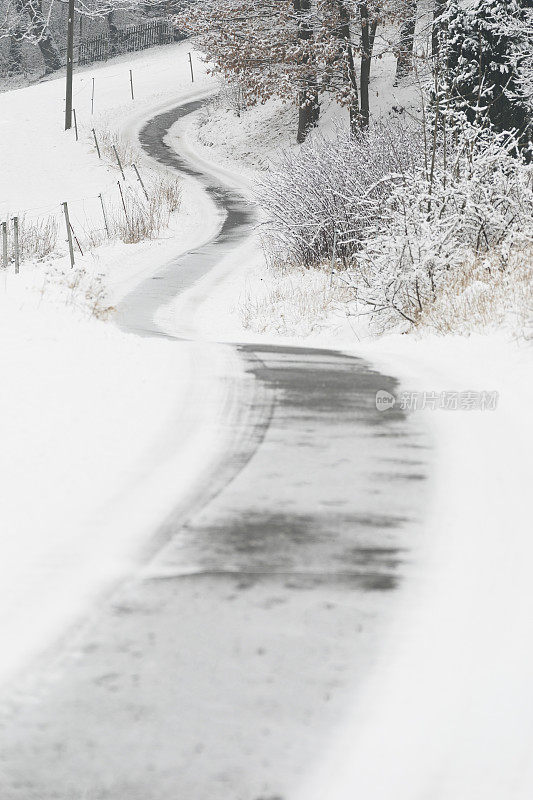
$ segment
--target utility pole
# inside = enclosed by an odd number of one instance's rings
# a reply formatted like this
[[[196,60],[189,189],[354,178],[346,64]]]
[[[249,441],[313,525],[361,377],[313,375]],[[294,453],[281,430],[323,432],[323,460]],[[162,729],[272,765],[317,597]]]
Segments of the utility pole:
[[[66,95],[65,118],[65,130],[69,130],[72,126],[72,92],[73,70],[74,40],[74,0],[69,0],[68,11],[67,49],[66,80]]]

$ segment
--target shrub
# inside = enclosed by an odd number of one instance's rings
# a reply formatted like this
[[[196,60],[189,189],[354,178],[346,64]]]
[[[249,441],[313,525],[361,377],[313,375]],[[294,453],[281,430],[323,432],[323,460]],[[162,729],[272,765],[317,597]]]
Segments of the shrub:
[[[394,188],[385,205],[386,224],[377,224],[368,229],[354,258],[354,282],[358,288],[358,298],[385,320],[400,316],[414,325],[443,290],[467,264],[486,262],[489,274],[510,269],[510,254],[516,250],[526,250],[533,241],[533,168],[513,157],[517,142],[511,137],[503,138],[468,126],[456,131],[458,143],[446,159],[441,152],[430,170],[417,169],[407,176],[404,185]]]
[[[56,248],[58,233],[58,223],[56,218],[52,216],[45,218],[40,218],[32,221],[23,215],[19,219],[19,252],[21,261],[37,260],[41,260],[52,254]]]
[[[308,267],[314,265],[331,256],[336,233],[336,253],[345,266],[368,228],[382,218],[384,203],[394,187],[404,183],[406,173],[412,172],[423,159],[423,144],[420,137],[406,126],[394,122],[387,125],[379,124],[355,137],[339,130],[334,138],[313,134],[298,151],[284,151],[273,169],[259,183],[257,193],[267,214],[266,231],[267,246],[273,255],[297,261]]]
[[[294,262],[306,267],[330,265],[335,231],[337,236],[337,266],[339,286],[349,287],[362,313],[369,314],[381,329],[402,321],[410,326],[437,322],[429,310],[452,308],[452,292],[462,293],[460,318],[470,307],[479,324],[489,313],[491,299],[494,295],[495,318],[508,313],[511,301],[504,303],[505,287],[509,288],[509,297],[520,297],[522,323],[525,317],[527,280],[516,253],[530,253],[533,245],[533,166],[517,156],[517,139],[512,135],[497,134],[487,126],[471,125],[462,114],[455,116],[448,112],[445,118],[434,118],[434,131],[379,126],[356,139],[340,134],[337,139],[314,137],[296,153],[285,153],[271,176],[263,180],[260,188],[267,210],[267,247],[273,263]]]

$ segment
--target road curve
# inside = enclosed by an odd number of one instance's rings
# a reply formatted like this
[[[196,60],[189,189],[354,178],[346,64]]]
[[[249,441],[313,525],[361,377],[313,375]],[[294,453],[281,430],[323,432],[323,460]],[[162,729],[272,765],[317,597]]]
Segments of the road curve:
[[[157,535],[157,551],[148,564],[109,600],[90,623],[66,645],[61,661],[2,709],[0,731],[0,796],[5,800],[178,800],[290,800],[379,654],[382,633],[393,611],[404,567],[422,524],[428,443],[415,418],[396,409],[384,415],[376,410],[375,395],[379,389],[394,391],[397,383],[363,361],[334,351],[292,347],[206,344],[205,348],[230,348],[255,388],[253,405],[234,418],[233,446],[213,472],[213,487],[185,516],[180,508]],[[126,298],[120,309],[120,325],[143,335],[168,335],[154,323],[158,308],[200,278],[229,250],[250,234],[254,216],[243,197],[202,173],[201,181],[227,214],[220,233],[204,247],[175,259]],[[152,156],[191,175],[199,171],[179,159],[163,141],[168,127],[198,107],[190,103],[155,118],[141,131],[141,143]]]

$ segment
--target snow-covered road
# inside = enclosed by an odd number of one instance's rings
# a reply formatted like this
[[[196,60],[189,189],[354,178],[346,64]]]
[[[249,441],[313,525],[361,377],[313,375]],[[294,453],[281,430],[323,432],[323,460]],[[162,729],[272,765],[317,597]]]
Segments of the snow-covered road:
[[[39,663],[2,708],[0,788],[4,800],[96,798],[193,798],[197,800],[291,796],[319,754],[346,704],[350,702],[378,653],[381,635],[393,611],[397,589],[419,535],[423,509],[428,441],[417,420],[398,410],[384,416],[375,406],[377,390],[395,391],[397,383],[360,359],[329,350],[273,345],[234,345],[182,340],[194,331],[194,303],[188,303],[189,318],[161,317],[161,309],[239,246],[245,245],[254,216],[245,199],[196,165],[186,168],[198,176],[225,215],[221,229],[203,247],[174,259],[125,297],[118,308],[121,327],[146,336],[164,337],[193,360],[193,372],[178,441],[169,429],[169,446],[190,447],[192,459],[201,457],[201,410],[214,382],[225,389],[217,436],[227,444],[218,458],[209,448],[210,473],[198,491],[181,501],[152,540],[153,558],[94,612],[85,625],[66,639],[57,657]],[[186,167],[163,143],[167,129],[196,105],[163,112],[144,129],[140,139],[152,156]],[[191,442],[181,435],[189,425]]]

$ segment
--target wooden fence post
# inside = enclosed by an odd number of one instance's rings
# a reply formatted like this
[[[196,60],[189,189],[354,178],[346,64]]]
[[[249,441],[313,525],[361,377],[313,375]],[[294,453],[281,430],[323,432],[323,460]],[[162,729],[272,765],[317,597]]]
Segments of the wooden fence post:
[[[131,98],[133,101],[134,99],[134,89],[133,84],[132,69],[129,70],[130,78]]]
[[[190,66],[191,78],[191,82],[194,82],[194,76],[193,69],[192,56],[190,51],[188,54]]]
[[[92,130],[95,142],[98,158],[101,159],[101,155],[99,146],[96,134],[94,127]]]
[[[63,207],[65,218],[66,227],[69,247],[69,251],[71,264],[71,269],[74,265],[74,254],[72,238],[72,232],[69,218],[68,207],[67,202],[63,202]]]
[[[136,165],[134,163],[132,166],[136,173],[138,179],[143,190],[145,196],[148,201],[148,194],[145,187],[143,182]]]
[[[8,262],[8,245],[7,226],[7,222],[2,222],[2,235],[3,245],[2,249],[3,253],[3,264],[4,268],[7,268]]]
[[[117,162],[121,172],[122,176],[122,177],[125,181],[125,177],[123,169],[117,150],[115,145],[113,143],[113,148]]]
[[[128,216],[125,202],[120,181],[117,181],[121,197],[123,207],[127,224],[128,229],[129,227],[130,233],[132,233],[132,228],[131,228]]]
[[[105,228],[109,239],[110,235],[104,204],[102,195],[100,192],[99,196],[101,204]]]
[[[19,220],[18,216],[13,218],[14,234],[14,250],[15,270],[15,274],[19,273],[20,256],[19,245]]]

